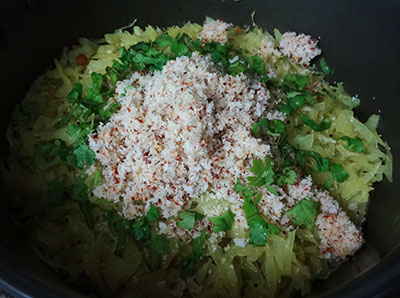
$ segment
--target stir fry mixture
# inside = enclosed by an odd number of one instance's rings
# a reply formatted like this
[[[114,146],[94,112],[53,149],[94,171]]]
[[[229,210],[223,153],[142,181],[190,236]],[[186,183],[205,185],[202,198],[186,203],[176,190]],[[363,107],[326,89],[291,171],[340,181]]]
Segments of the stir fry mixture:
[[[273,35],[257,27],[241,27],[208,18],[203,26],[193,23],[161,29],[149,26],[144,30],[132,25],[94,42],[82,37],[77,45],[65,50],[53,69],[40,76],[14,113],[8,132],[11,152],[3,171],[14,209],[13,216],[18,225],[25,230],[36,253],[80,289],[108,297],[279,297],[310,293],[311,281],[328,277],[331,271],[360,248],[364,241],[361,230],[372,184],[385,176],[391,181],[392,161],[389,147],[376,132],[380,116],[372,115],[364,124],[355,117],[352,110],[359,104],[359,99],[346,94],[341,83],[330,85],[324,78],[335,71],[320,57],[318,65],[312,63],[322,52],[315,37],[293,32],[281,33],[275,29]]]

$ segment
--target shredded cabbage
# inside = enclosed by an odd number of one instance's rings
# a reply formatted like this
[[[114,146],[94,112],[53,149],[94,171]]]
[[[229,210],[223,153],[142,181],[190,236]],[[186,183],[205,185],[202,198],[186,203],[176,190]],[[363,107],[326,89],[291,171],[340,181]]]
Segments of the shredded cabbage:
[[[122,256],[116,256],[114,252],[116,240],[98,213],[94,230],[87,226],[77,204],[70,201],[59,207],[49,207],[45,201],[47,189],[56,178],[71,188],[76,177],[82,173],[61,164],[42,172],[34,169],[34,147],[42,142],[57,139],[63,140],[67,145],[74,142],[64,129],[55,125],[68,109],[66,97],[75,83],[81,82],[85,89],[91,84],[91,72],[103,73],[119,56],[119,48],[127,48],[141,41],[154,40],[164,32],[173,37],[180,33],[186,33],[195,40],[203,27],[189,22],[182,27],[173,26],[163,30],[148,25],[144,30],[134,24],[105,36],[101,43],[82,38],[77,45],[63,52],[60,58],[54,60],[55,68],[47,72],[36,80],[13,116],[14,124],[6,131],[12,153],[8,159],[8,168],[3,168],[3,176],[14,203],[23,208],[17,219],[29,236],[29,240],[37,254],[52,267],[65,274],[69,281],[81,287],[87,287],[86,278],[103,297],[115,296],[138,297],[173,297],[179,272],[167,269],[170,262],[175,262],[179,251],[176,247],[164,262],[160,269],[151,272],[143,262],[143,251],[131,240],[127,241]],[[194,297],[290,297],[295,290],[303,295],[309,293],[312,279],[328,277],[329,267],[327,261],[320,259],[319,238],[307,229],[299,229],[278,235],[272,235],[265,246],[257,247],[247,244],[244,248],[231,244],[225,248],[209,243],[207,247],[207,258],[193,276],[202,287],[202,292],[191,292]],[[334,118],[329,129],[318,132],[302,125],[297,113],[290,117],[289,132],[289,143],[303,150],[314,151],[343,166],[350,178],[342,183],[333,182],[330,191],[345,209],[359,222],[363,220],[372,184],[385,176],[392,181],[392,158],[388,144],[382,140],[376,131],[379,119],[377,115],[371,116],[365,124],[356,119],[352,110],[360,101],[344,92],[342,84],[333,87],[322,81],[321,91],[324,95],[322,100],[303,112],[313,119]],[[243,49],[244,53],[250,55],[257,53],[263,37],[268,36],[277,44],[281,35],[276,29],[275,38],[260,28],[244,29],[244,34],[235,34],[234,29],[229,34],[230,41],[235,49]],[[320,74],[282,58],[273,62],[273,71],[279,79],[287,72],[301,73],[308,76],[310,85],[321,80]],[[201,213],[218,204],[221,208],[229,208],[230,202],[199,197],[195,211]],[[344,136],[363,140],[366,151],[360,153],[347,150],[345,142],[339,139]],[[247,238],[247,231],[233,225],[227,236],[232,238]],[[310,172],[314,180],[322,186],[327,180],[326,173]],[[83,53],[90,61],[85,67],[76,64],[76,57]],[[89,175],[87,183],[93,186],[94,180],[93,175]],[[97,198],[91,197],[91,202],[96,202]],[[133,33],[126,30],[132,27]],[[301,246],[295,239],[301,240]]]
[[[330,128],[321,132],[314,131],[310,128],[303,126],[296,114],[290,119],[289,140],[293,146],[299,146],[300,149],[318,152],[321,156],[330,158],[334,162],[343,165],[345,170],[349,175],[349,179],[341,183],[335,182],[330,191],[345,209],[350,216],[359,223],[363,221],[370,193],[373,189],[372,183],[382,180],[384,174],[390,182],[392,179],[392,168],[391,170],[392,159],[388,145],[383,141],[376,131],[378,120],[376,115],[373,116],[364,124],[354,117],[354,113],[350,108],[337,102],[337,100],[326,95],[322,102],[315,104],[312,110],[305,112],[313,119],[323,119],[328,117],[333,120]],[[345,136],[361,139],[367,152],[355,152],[349,151],[346,147],[346,142],[339,139]],[[311,172],[314,181],[323,186],[327,178],[326,172]]]

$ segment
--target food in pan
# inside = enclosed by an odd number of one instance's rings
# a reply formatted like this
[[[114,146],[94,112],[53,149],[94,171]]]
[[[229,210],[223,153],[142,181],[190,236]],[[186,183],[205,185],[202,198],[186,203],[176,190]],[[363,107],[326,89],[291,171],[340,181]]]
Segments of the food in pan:
[[[11,153],[2,171],[15,208],[13,218],[27,234],[32,247],[41,258],[82,289],[94,289],[103,297],[263,297],[288,296],[295,292],[306,295],[313,280],[327,278],[330,272],[360,248],[364,241],[361,228],[373,183],[382,180],[384,175],[391,181],[391,156],[389,147],[376,132],[379,116],[373,115],[363,124],[352,112],[361,100],[347,94],[341,83],[330,84],[324,79],[334,71],[321,56],[318,40],[308,35],[274,30],[273,35],[256,26],[243,28],[222,21],[207,18],[204,26],[189,23],[164,29],[148,26],[144,29],[135,26],[119,30],[96,41],[81,38],[78,44],[64,50],[60,58],[54,60],[55,67],[38,78],[14,113],[7,134]]]

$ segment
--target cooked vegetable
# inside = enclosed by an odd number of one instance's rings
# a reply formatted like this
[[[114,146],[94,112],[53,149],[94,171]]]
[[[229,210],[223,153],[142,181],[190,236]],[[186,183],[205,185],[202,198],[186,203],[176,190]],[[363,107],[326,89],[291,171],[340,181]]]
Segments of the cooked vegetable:
[[[3,177],[18,210],[16,219],[27,233],[30,243],[37,254],[55,269],[64,273],[69,281],[80,287],[94,287],[99,295],[106,297],[122,295],[126,292],[149,297],[172,297],[178,293],[194,297],[259,297],[290,296],[294,292],[308,294],[312,280],[327,277],[333,262],[321,257],[320,242],[315,221],[322,208],[318,202],[306,197],[296,198],[297,202],[283,212],[291,226],[283,226],[277,216],[267,216],[262,202],[284,197],[288,189],[296,189],[307,173],[318,186],[327,188],[356,223],[362,223],[373,183],[382,180],[384,174],[390,182],[392,178],[392,158],[389,147],[376,132],[379,117],[373,114],[365,124],[356,119],[352,110],[360,100],[348,95],[341,84],[330,86],[323,77],[334,72],[322,57],[320,61],[321,74],[314,68],[302,65],[286,55],[278,54],[280,42],[289,37],[275,29],[272,35],[258,27],[227,29],[227,43],[198,39],[202,26],[188,22],[183,27],[173,26],[162,30],[151,26],[141,29],[133,24],[106,36],[97,42],[81,38],[78,45],[63,52],[60,58],[54,61],[55,67],[37,79],[24,99],[16,109],[7,132],[11,153],[3,170]],[[92,191],[104,183],[103,169],[89,143],[89,137],[110,120],[122,107],[116,96],[117,84],[135,72],[154,74],[178,57],[191,57],[194,51],[207,56],[225,74],[238,77],[243,74],[257,80],[268,92],[268,110],[275,111],[275,116],[264,115],[249,125],[255,138],[272,145],[273,156],[242,157],[248,164],[249,174],[224,196],[202,194],[169,219],[163,217],[160,203],[150,203],[140,199],[140,193],[134,194],[136,207],[145,210],[143,216],[127,218],[124,201],[117,198],[111,201],[95,196]],[[140,89],[135,82],[122,91],[125,96]],[[117,161],[113,177],[117,188],[120,181]],[[234,204],[228,195],[240,197],[240,204]],[[223,172],[212,179],[223,179]],[[178,226],[179,234],[170,233]],[[155,191],[156,186],[146,185]],[[263,51],[268,46],[271,53]]]

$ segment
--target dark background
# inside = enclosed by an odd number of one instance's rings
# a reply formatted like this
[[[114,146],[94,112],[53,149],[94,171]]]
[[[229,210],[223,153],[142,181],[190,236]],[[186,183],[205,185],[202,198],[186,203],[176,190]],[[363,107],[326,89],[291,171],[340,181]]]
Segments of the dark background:
[[[330,81],[344,81],[348,93],[360,96],[362,104],[356,111],[361,120],[366,120],[371,113],[380,113],[382,117],[379,129],[391,146],[394,157],[394,183],[383,182],[377,185],[370,205],[368,219],[363,228],[368,243],[357,253],[356,258],[339,269],[328,281],[317,284],[313,293],[328,297],[341,295],[348,297],[381,297],[389,294],[400,283],[400,193],[398,184],[400,143],[399,91],[400,75],[400,0],[372,1],[338,0],[334,1],[284,0],[279,1],[243,0],[238,2],[213,0],[199,1],[188,0],[166,1],[127,1],[28,0],[1,0],[0,5],[0,94],[2,101],[0,123],[0,137],[5,135],[5,130],[16,102],[22,98],[34,79],[52,65],[52,58],[59,56],[62,48],[77,41],[78,37],[99,37],[129,23],[137,17],[139,25],[152,24],[162,27],[190,20],[201,23],[206,15],[237,24],[251,24],[250,15],[255,8],[257,23],[270,31],[276,27],[283,32],[291,30],[321,37],[320,45],[329,64],[337,68]],[[57,284],[63,282],[46,266],[36,259],[23,237],[9,221],[5,201],[6,195],[2,193],[0,204],[0,284],[15,294],[24,295],[18,289],[34,297],[78,297],[75,293]],[[1,137],[0,142],[3,158],[7,153],[7,142]],[[44,284],[48,290],[43,291]]]

